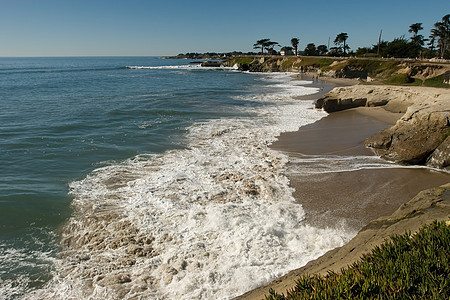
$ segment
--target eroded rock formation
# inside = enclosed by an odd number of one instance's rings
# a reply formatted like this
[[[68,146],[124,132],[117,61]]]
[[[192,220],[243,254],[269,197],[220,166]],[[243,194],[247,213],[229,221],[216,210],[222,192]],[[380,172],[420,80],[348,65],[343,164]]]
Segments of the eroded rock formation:
[[[447,138],[450,134],[450,91],[445,89],[414,87],[370,86],[358,85],[356,86],[336,88],[316,102],[315,107],[321,108],[330,113],[351,108],[364,106],[368,107],[381,106],[390,112],[405,113],[396,124],[366,139],[365,145],[373,150],[379,155],[386,159],[407,164],[426,164],[433,167],[450,168],[450,142]]]

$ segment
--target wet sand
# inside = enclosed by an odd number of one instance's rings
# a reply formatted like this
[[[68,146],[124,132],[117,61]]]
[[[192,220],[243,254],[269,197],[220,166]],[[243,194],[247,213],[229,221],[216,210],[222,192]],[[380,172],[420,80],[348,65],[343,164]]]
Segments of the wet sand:
[[[450,174],[425,168],[417,167],[407,168],[395,165],[391,168],[373,169],[362,169],[353,171],[337,172],[327,172],[303,175],[295,170],[304,167],[303,159],[313,156],[326,157],[341,156],[345,157],[374,156],[372,151],[364,147],[365,138],[385,128],[392,126],[402,115],[388,112],[381,107],[371,108],[364,107],[333,113],[315,123],[302,127],[297,132],[283,133],[271,147],[287,153],[291,159],[287,173],[290,179],[291,187],[295,188],[294,197],[302,205],[306,215],[305,223],[318,227],[330,227],[358,231],[372,220],[382,216],[389,216],[403,204],[409,201],[421,191],[430,188],[439,186],[450,182]],[[267,285],[248,292],[235,299],[263,299],[268,292],[269,288],[274,288],[281,292],[293,286],[298,275],[294,271],[290,277],[275,280]],[[312,84],[322,89],[321,93],[297,98],[301,100],[317,99],[332,88],[352,84],[352,81],[332,81],[319,79]]]
[[[295,172],[288,172],[292,187],[295,189],[294,196],[303,207],[306,214],[306,222],[312,225],[320,227],[329,227],[342,226],[347,229],[358,230],[375,218],[393,213],[398,207],[412,198],[420,191],[450,182],[450,174],[431,170],[424,168],[399,168],[368,169],[341,172],[301,175]],[[302,127],[296,132],[285,133],[280,136],[278,142],[274,143],[271,148],[287,152],[295,160],[301,159],[302,154],[325,156],[329,155],[350,156],[359,156],[374,155],[371,150],[365,148],[363,143],[365,138],[393,124],[401,115],[388,112],[381,108],[359,108],[333,113],[315,123]],[[295,169],[295,163],[291,163],[290,169]]]

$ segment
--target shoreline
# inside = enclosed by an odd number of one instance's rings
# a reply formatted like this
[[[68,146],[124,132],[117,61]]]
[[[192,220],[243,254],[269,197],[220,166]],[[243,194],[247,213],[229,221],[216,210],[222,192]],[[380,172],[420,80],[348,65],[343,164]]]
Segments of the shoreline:
[[[291,187],[295,188],[294,197],[303,207],[307,215],[306,220],[308,225],[320,227],[331,227],[337,224],[343,224],[350,229],[358,231],[371,221],[382,216],[391,214],[421,191],[450,182],[450,174],[420,167],[407,167],[395,164],[386,168],[349,170],[316,174],[296,174],[295,169],[304,157],[314,156],[327,157],[337,155],[343,157],[362,157],[369,156],[376,157],[372,151],[364,146],[364,139],[383,129],[393,125],[399,114],[378,110],[381,108],[356,108],[333,113],[312,124],[304,126],[295,132],[283,133],[270,148],[287,153],[293,162],[288,165],[288,175]]]
[[[421,191],[436,187],[450,182],[450,174],[420,167],[411,167],[407,168],[399,165],[391,168],[373,169],[364,169],[348,171],[301,175],[291,171],[304,155],[318,155],[322,156],[335,155],[352,157],[357,156],[376,156],[373,152],[364,146],[364,140],[370,136],[386,128],[393,126],[405,113],[390,112],[381,107],[360,107],[333,113],[314,123],[301,127],[298,131],[281,134],[278,141],[272,144],[271,148],[288,154],[292,161],[288,166],[288,175],[291,187],[295,189],[294,198],[301,204],[306,214],[306,224],[322,228],[341,226],[352,230],[359,231],[378,218],[390,215],[403,206]],[[298,269],[290,272],[286,275],[266,285],[248,292],[235,299],[263,299],[271,287],[282,294],[286,289],[295,286],[295,280],[301,273]],[[321,92],[312,95],[301,97],[297,100],[312,100],[317,99],[334,87],[346,86],[341,82],[331,82],[321,78],[313,83],[318,87],[322,84]],[[308,263],[307,266],[315,265],[318,260],[323,264],[328,263],[321,257]],[[329,251],[333,252],[346,247],[350,242],[342,247]],[[322,273],[326,273],[326,269],[322,269]],[[307,268],[303,266],[300,270]]]

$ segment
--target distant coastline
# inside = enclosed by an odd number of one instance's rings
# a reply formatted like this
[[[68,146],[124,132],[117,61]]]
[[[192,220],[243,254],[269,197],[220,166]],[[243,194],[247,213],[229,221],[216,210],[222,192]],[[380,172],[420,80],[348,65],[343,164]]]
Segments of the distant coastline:
[[[191,59],[206,67],[234,67],[241,71],[256,72],[292,72],[305,74],[315,78],[346,79],[353,79],[368,84],[383,84],[405,86],[420,86],[450,88],[450,61],[441,59],[413,59],[391,58],[375,58],[316,56],[282,56],[258,55],[254,53],[244,53],[235,51],[227,53],[182,53],[176,56],[165,56],[164,59]]]
[[[185,59],[206,60],[222,60],[235,57],[244,56],[254,56],[258,54],[251,52],[246,52],[234,51],[232,52],[224,52],[218,53],[214,52],[198,53],[194,52],[190,53],[181,53],[175,56],[164,56],[161,58],[166,59]]]

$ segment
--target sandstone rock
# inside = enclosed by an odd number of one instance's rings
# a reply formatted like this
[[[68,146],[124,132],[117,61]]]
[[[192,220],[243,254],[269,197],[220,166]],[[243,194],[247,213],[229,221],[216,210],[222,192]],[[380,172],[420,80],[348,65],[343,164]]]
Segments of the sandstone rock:
[[[367,106],[370,107],[384,106],[385,105],[389,102],[389,100],[384,98],[376,98],[378,99],[373,99],[369,101],[367,101]]]
[[[426,164],[441,168],[446,168],[450,150],[448,144],[440,145],[449,134],[450,116],[450,91],[446,89],[415,87],[375,86],[355,85],[355,86],[335,88],[323,97],[316,101],[315,107],[323,109],[329,113],[360,106],[379,106],[390,112],[399,113],[404,113],[403,117],[392,127],[384,130],[366,139],[365,145],[373,149],[376,153],[384,158],[406,164]]]
[[[387,111],[395,113],[404,113],[407,111],[408,107],[412,105],[410,102],[406,101],[392,101],[388,100],[388,101],[384,107]]]
[[[347,109],[363,106],[365,106],[367,101],[367,98],[343,98],[343,99],[330,96],[326,96],[321,98],[316,101],[315,108],[321,108],[330,113]]]
[[[216,67],[218,68],[222,66],[223,65],[223,61],[205,61],[201,63],[201,66],[204,67]]]
[[[427,165],[432,167],[439,168],[443,168],[450,169],[450,136],[448,136],[443,143],[440,144],[433,153],[428,159],[427,161]]]
[[[380,132],[366,139],[365,145],[375,150],[376,153],[386,159],[408,164],[421,164],[425,163],[428,157],[442,142],[449,129],[449,120],[450,114],[447,112],[437,112],[417,111],[408,118],[404,116],[396,125]]]

